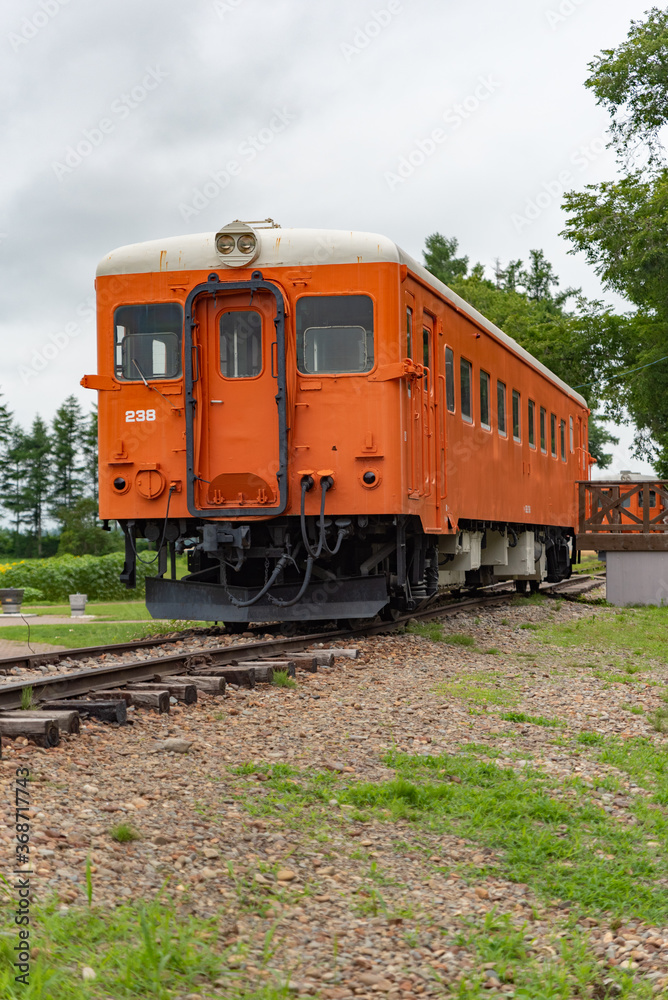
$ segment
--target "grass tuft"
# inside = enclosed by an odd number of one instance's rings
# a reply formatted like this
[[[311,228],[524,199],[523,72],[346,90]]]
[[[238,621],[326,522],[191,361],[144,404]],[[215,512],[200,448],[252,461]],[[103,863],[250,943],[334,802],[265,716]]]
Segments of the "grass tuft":
[[[287,670],[276,670],[273,672],[272,683],[273,685],[284,688],[297,688],[297,683],[294,679],[290,677]]]
[[[123,843],[135,841],[141,839],[141,835],[129,824],[125,823],[118,824],[109,831],[112,839],[119,843]]]
[[[26,711],[31,710],[36,706],[33,699],[33,686],[26,686],[21,691],[21,709]]]
[[[565,725],[561,720],[554,718],[549,718],[541,716],[534,716],[520,712],[508,712],[500,714],[500,718],[506,721],[518,723],[528,723],[545,727],[560,727]]]

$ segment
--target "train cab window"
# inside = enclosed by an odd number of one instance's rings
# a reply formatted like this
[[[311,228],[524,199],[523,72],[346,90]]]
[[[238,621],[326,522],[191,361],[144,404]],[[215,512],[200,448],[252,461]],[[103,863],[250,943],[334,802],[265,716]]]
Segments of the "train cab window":
[[[130,381],[140,381],[175,378],[181,376],[181,349],[183,322],[183,312],[180,305],[173,303],[151,303],[149,304],[120,306],[114,312],[115,349],[115,373],[117,378]]]
[[[460,361],[460,407],[463,420],[472,423],[472,364],[468,361],[462,358]]]
[[[454,354],[451,348],[445,347],[445,367],[446,389],[446,405],[449,412],[455,412],[455,384],[454,361]]]
[[[220,318],[220,373],[227,378],[250,378],[259,375],[262,369],[262,321],[260,313],[250,310],[237,310],[223,313]]]
[[[631,496],[632,495],[628,494],[623,497],[621,504],[621,507],[626,509],[630,508],[631,504]]]
[[[412,326],[413,312],[411,308],[407,306],[406,313],[406,353],[405,357],[411,359],[412,357]]]
[[[566,424],[563,418],[560,422],[560,444],[561,460],[566,462],[566,445],[565,441],[566,431]]]
[[[648,491],[649,508],[653,508],[656,507],[656,491],[652,490]],[[638,494],[638,504],[640,508],[644,508],[644,499],[642,489]]]
[[[520,395],[517,390],[513,390],[512,395],[512,409],[513,431],[513,437],[514,441],[521,442],[520,406]]]
[[[570,452],[574,454],[574,420],[571,415],[569,418],[569,438]]]
[[[480,425],[486,429],[491,429],[490,404],[490,375],[482,370],[480,373]]]
[[[528,400],[528,438],[530,447],[535,449],[536,445],[535,438],[535,402],[532,400]]]
[[[334,296],[301,296],[296,305],[297,363],[299,372],[306,374],[353,374],[371,371],[374,364],[373,321],[373,303],[370,297],[365,295],[338,295]]]
[[[497,411],[498,433],[503,436],[507,436],[506,415],[506,386],[502,381],[497,381]]]
[[[557,458],[557,419],[556,415],[552,413],[551,416],[551,451],[552,457]]]
[[[540,407],[540,446],[542,454],[547,454],[546,420],[546,411],[544,407]]]

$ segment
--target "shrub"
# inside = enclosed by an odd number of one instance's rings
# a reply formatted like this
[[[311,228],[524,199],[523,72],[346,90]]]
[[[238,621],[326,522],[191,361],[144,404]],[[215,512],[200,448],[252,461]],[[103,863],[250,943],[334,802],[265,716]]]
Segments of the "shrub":
[[[137,589],[129,592],[119,578],[124,562],[124,555],[120,552],[102,556],[82,555],[84,556],[67,556],[21,561],[0,565],[0,587],[18,587],[27,591],[36,590],[42,593],[39,599],[58,602],[67,601],[70,594],[83,593],[91,600],[122,600],[133,596],[142,597],[145,590],[145,576],[156,575],[157,563],[147,566],[137,562]]]
[[[23,603],[37,603],[45,600],[44,592],[40,589],[28,586],[23,588],[24,592]]]

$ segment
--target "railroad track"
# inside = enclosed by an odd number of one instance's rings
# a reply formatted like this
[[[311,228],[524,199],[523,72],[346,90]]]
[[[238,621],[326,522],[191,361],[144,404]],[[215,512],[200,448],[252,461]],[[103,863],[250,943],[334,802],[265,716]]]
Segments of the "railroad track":
[[[505,586],[437,606],[429,606],[389,622],[373,622],[355,627],[195,650],[182,650],[172,655],[104,665],[55,676],[0,685],[0,735],[25,735],[48,746],[57,745],[61,728],[68,732],[78,732],[80,714],[88,714],[106,721],[122,724],[127,721],[127,708],[130,704],[168,713],[172,697],[190,704],[197,699],[197,691],[222,695],[227,683],[250,687],[273,680],[273,670],[282,669],[293,675],[297,668],[314,671],[321,665],[331,665],[334,652],[310,649],[319,644],[366,637],[398,630],[410,621],[445,617],[465,611],[505,603],[517,594]],[[74,653],[87,658],[142,649],[164,644],[164,640],[142,640],[138,642],[0,660],[0,669],[9,665],[57,663]],[[581,576],[562,583],[540,587],[543,594],[574,599],[601,584],[602,578]],[[29,687],[35,709],[20,711]]]

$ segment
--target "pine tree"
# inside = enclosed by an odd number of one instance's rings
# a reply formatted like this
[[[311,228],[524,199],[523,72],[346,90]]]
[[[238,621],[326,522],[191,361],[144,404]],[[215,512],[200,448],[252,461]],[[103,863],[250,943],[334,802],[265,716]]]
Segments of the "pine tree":
[[[97,407],[84,419],[81,441],[81,448],[83,464],[85,495],[91,497],[97,502],[98,498],[98,422]]]
[[[11,518],[15,535],[15,546],[18,547],[21,528],[28,518],[25,493],[25,483],[27,467],[27,459],[26,436],[18,424],[11,423],[8,429],[3,443],[2,466],[0,477],[0,488],[2,492],[2,506]]]
[[[83,472],[84,468],[81,455],[85,426],[81,407],[75,396],[69,396],[56,412],[52,424],[52,483],[49,498],[49,507],[51,515],[60,520],[64,511],[72,508],[85,492]]]
[[[42,542],[43,526],[49,495],[52,463],[50,458],[52,443],[47,427],[39,415],[34,419],[30,434],[25,437],[23,451],[25,463],[22,488],[22,498],[26,519],[36,540],[37,556],[42,557]]]

